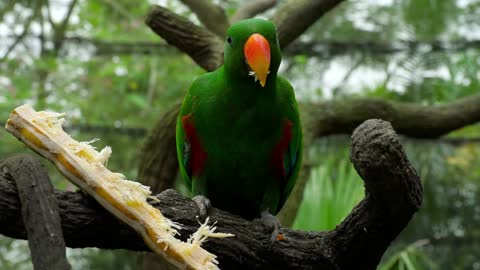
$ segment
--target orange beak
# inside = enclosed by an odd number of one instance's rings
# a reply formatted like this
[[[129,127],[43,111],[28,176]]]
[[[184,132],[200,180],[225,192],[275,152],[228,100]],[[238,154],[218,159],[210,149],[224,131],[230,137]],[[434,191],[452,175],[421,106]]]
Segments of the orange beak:
[[[244,55],[249,66],[252,71],[249,75],[255,76],[255,82],[257,79],[263,88],[266,83],[267,76],[269,72],[270,60],[270,48],[269,43],[265,37],[260,34],[256,33],[250,36],[246,42],[243,49],[244,51]]]

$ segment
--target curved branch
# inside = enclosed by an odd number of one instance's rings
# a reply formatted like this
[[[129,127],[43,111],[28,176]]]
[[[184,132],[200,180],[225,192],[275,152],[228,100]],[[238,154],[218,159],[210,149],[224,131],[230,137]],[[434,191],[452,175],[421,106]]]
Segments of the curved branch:
[[[215,34],[223,39],[227,30],[229,26],[229,22],[227,17],[223,8],[213,3],[209,0],[179,0],[186,5],[195,13],[197,17],[204,26]]]
[[[306,31],[313,24],[326,13],[342,2],[344,0],[289,0],[278,9],[272,18],[272,20],[277,27],[280,46],[284,48]]]
[[[138,180],[147,185],[154,191],[158,193],[170,188],[173,188],[178,169],[178,163],[176,147],[176,136],[175,132],[176,122],[180,106],[180,102],[178,102],[166,112],[157,123],[157,124],[151,131],[144,144],[144,151],[139,163],[139,167]]]
[[[196,25],[185,18],[161,6],[155,5],[150,9],[145,22],[154,32],[163,38],[171,45],[179,49],[189,55],[196,63],[207,71],[211,71],[220,66],[223,61],[223,41],[214,34],[206,29]]]
[[[396,135],[391,125],[387,122],[375,119],[366,121],[353,131],[350,155],[350,159],[358,173],[365,181],[366,197],[355,208],[345,220],[333,231],[329,232],[328,239],[335,251],[334,260],[342,269],[375,269],[381,257],[374,251],[380,247],[386,249],[395,238],[407,225],[413,215],[421,205],[423,192],[420,179],[415,170],[408,160]],[[357,261],[364,261],[364,266],[358,268]],[[365,248],[373,252],[365,252]],[[345,245],[349,249],[342,249]],[[371,245],[365,246],[365,242]]]
[[[280,228],[286,238],[269,246],[269,234],[263,226],[260,220],[249,221],[214,208],[210,212],[211,219],[217,222],[218,229],[224,232],[234,233],[236,237],[225,239],[210,239],[205,245],[206,249],[218,255],[221,268],[230,269],[374,269],[389,245],[407,224],[420,205],[422,194],[420,179],[408,161],[395,133],[389,123],[379,120],[370,120],[361,125],[352,135],[351,161],[365,182],[366,197],[335,230],[327,232],[306,232]],[[56,192],[67,245],[71,247],[83,247],[94,246],[102,248],[123,248],[135,250],[147,250],[142,240],[129,228],[115,219],[83,193]],[[161,202],[153,204],[167,217],[184,225],[180,237],[185,238],[199,226],[195,216],[199,214],[195,203],[172,190],[167,190],[157,196]],[[0,175],[0,206],[0,233],[16,238],[24,238],[25,230],[21,224],[21,218],[18,200],[12,182],[7,181],[11,176]]]
[[[372,98],[365,98],[331,102],[331,101],[318,104],[309,104],[304,107],[305,113],[312,116],[310,126],[317,137],[325,136],[330,134],[349,133],[357,126],[367,119],[378,118],[391,122],[397,132],[404,135],[417,138],[433,138],[442,136],[450,132],[469,125],[476,123],[480,121],[480,94],[474,94],[449,103],[438,105],[428,106],[424,106],[413,103],[405,103],[395,102]]]
[[[300,106],[305,137],[305,145],[317,138],[335,134],[350,134],[359,124],[368,119],[379,118],[390,122],[398,133],[416,138],[436,138],[463,127],[480,121],[480,93],[453,102],[441,105],[431,106],[424,106],[412,103],[406,103],[392,102],[379,99],[357,99],[338,101],[327,101],[317,104],[304,104]],[[281,212],[281,219],[287,224],[295,220],[300,204],[303,199],[304,190],[308,177],[299,177],[295,187]]]
[[[32,263],[35,269],[41,269],[64,270],[71,269],[66,257],[66,253],[58,207],[54,195],[54,189],[46,170],[40,162],[31,156],[24,154],[19,154],[0,162],[0,168],[4,174],[10,174],[14,177],[18,191],[18,196],[21,202],[22,215],[28,237],[28,242],[32,259]]]
[[[232,17],[230,21],[234,23],[241,20],[250,18],[255,16],[273,7],[277,4],[278,0],[250,0],[239,7],[235,13]]]

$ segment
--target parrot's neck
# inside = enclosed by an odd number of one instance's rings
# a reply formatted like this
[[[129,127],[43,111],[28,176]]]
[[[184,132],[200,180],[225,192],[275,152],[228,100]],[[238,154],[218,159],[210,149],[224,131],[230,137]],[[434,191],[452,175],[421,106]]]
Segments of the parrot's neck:
[[[276,90],[276,80],[277,76],[276,73],[269,74],[266,84],[263,88],[258,81],[256,83],[252,76],[244,75],[246,76],[237,76],[237,74],[232,74],[223,69],[218,71],[224,73],[225,85],[220,96],[223,101],[223,103],[229,110],[241,113],[252,108],[257,108],[260,110],[264,107],[270,107],[267,105],[275,102],[277,93]]]
[[[224,66],[219,71],[224,74],[225,81],[227,85],[227,90],[235,93],[230,93],[228,94],[238,95],[256,95],[260,96],[267,95],[271,95],[275,94],[276,85],[277,73],[272,71],[268,74],[265,86],[262,87],[259,81],[253,76],[247,73],[249,71],[242,70],[234,71],[226,70]]]

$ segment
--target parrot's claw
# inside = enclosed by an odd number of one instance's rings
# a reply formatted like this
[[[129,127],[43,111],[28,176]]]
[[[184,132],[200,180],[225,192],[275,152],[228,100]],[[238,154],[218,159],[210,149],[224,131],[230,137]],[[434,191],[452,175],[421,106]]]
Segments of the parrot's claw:
[[[199,217],[202,222],[206,220],[208,212],[211,206],[211,204],[210,200],[206,197],[202,195],[198,195],[192,198],[192,199],[197,205],[199,209]]]
[[[278,219],[267,210],[266,210],[261,213],[261,220],[263,224],[268,230],[268,232],[272,232],[271,233],[269,241],[269,245],[271,248],[276,240],[281,240],[285,237],[278,231],[280,231],[280,227],[281,225]]]

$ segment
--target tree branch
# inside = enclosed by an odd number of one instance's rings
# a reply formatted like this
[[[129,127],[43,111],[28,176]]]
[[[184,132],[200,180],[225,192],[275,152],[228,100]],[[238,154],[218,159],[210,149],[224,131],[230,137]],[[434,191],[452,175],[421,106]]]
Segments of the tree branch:
[[[283,55],[305,55],[313,57],[318,57],[330,59],[339,55],[346,55],[358,53],[371,56],[395,54],[400,53],[423,55],[440,52],[445,53],[462,52],[466,50],[480,48],[480,40],[428,41],[398,41],[386,43],[370,41],[347,41],[324,40],[320,41],[295,41],[294,45],[290,46],[283,51]],[[96,55],[140,54],[151,55],[179,53],[176,49],[168,45],[157,42],[147,41],[137,41],[133,42],[123,41],[116,41],[78,36],[68,36],[63,38],[66,45],[85,46],[94,46]],[[4,44],[11,39],[18,39],[20,35],[0,35],[0,45]],[[36,35],[28,34],[23,38],[32,38],[42,39],[42,35]]]
[[[317,104],[304,104],[300,106],[305,139],[305,145],[317,138],[333,134],[349,134],[360,124],[367,119],[378,118],[391,122],[398,133],[411,137],[420,138],[436,138],[463,127],[480,121],[480,94],[476,94],[444,105],[424,106],[412,103],[406,103],[392,102],[379,99],[356,99],[340,101],[327,101]],[[280,214],[283,221],[287,224],[295,220],[300,203],[303,199],[304,188],[308,179],[307,177],[299,177],[291,194]]]
[[[214,208],[210,212],[212,220],[218,221],[217,226],[220,231],[234,233],[236,237],[225,239],[210,239],[205,245],[206,249],[218,255],[221,268],[228,269],[374,269],[388,246],[407,224],[420,205],[422,194],[420,179],[406,157],[395,133],[389,124],[380,120],[370,120],[361,125],[354,133],[352,139],[351,159],[355,167],[364,180],[367,194],[364,199],[336,229],[328,232],[305,232],[282,228],[286,238],[269,246],[269,236],[260,220],[249,221]],[[57,192],[56,196],[60,209],[64,233],[67,245],[71,247],[81,247],[120,248],[136,250],[147,250],[142,240],[130,229],[116,220],[83,193]],[[21,221],[20,208],[15,188],[11,180],[10,174],[0,176],[0,233],[16,238],[25,238],[25,230]],[[195,203],[172,190],[167,190],[157,196],[161,202],[153,204],[167,217],[184,225],[181,235],[184,239],[198,227],[198,222],[195,217],[199,213]]]
[[[333,56],[349,54],[356,52],[367,53],[371,55],[382,55],[393,54],[402,52],[406,52],[410,54],[425,54],[439,52],[453,52],[464,51],[470,49],[478,49],[480,46],[480,40],[455,40],[449,41],[433,40],[429,41],[411,40],[399,40],[390,42],[361,40],[351,40],[347,42],[334,40],[323,40],[321,41],[295,41],[293,46],[288,47],[285,52],[293,55],[300,54],[330,58]]]
[[[279,42],[281,47],[284,48],[306,31],[313,24],[326,13],[342,2],[343,0],[289,0],[279,8],[272,18],[272,22],[277,26]]]
[[[156,5],[151,7],[146,19],[146,24],[156,33],[167,41],[168,43],[186,53],[200,66],[208,71],[216,69],[223,61],[223,42],[214,34],[202,27],[195,25],[187,19],[161,6]]]
[[[187,19],[161,6],[153,6],[147,16],[146,23],[153,31],[163,38],[170,44],[178,48],[189,55],[195,62],[208,71],[216,69],[223,61],[223,40],[216,35],[205,29],[194,24]],[[281,47],[285,47],[305,31],[311,25],[324,14],[344,0],[318,0],[312,1],[308,0],[296,1],[290,0],[285,3],[276,13],[271,20],[277,25],[279,36],[279,40]],[[186,2],[194,3],[195,1],[182,0]],[[200,2],[195,5],[203,5]],[[223,37],[226,28],[221,35]]]
[[[179,0],[186,5],[195,13],[197,17],[204,26],[218,36],[223,40],[226,32],[229,26],[229,22],[227,17],[223,8],[215,4],[210,0]]]
[[[475,94],[445,104],[429,106],[424,106],[412,103],[404,103],[388,101],[372,98],[365,98],[331,102],[324,102],[317,104],[311,104],[303,106],[306,114],[316,117],[316,119],[312,118],[308,121],[313,121],[310,125],[316,137],[326,136],[332,134],[347,133],[351,132],[354,128],[367,119],[376,118],[380,118],[390,122],[399,133],[410,137],[421,138],[436,138],[463,127],[476,123],[480,121],[480,94]]]
[[[423,192],[419,176],[409,162],[394,131],[388,122],[376,120],[368,120],[353,131],[352,138],[352,144],[350,154],[350,159],[359,175],[365,180],[366,198],[359,203],[348,217],[333,231],[329,233],[329,239],[337,252],[333,256],[341,269],[375,269],[382,257],[369,252],[366,258],[363,254],[365,241],[375,248],[382,247],[387,248],[398,233],[404,229],[413,215],[420,208]],[[357,261],[365,261],[365,267],[358,268]],[[350,234],[356,234],[356,237],[350,238]],[[344,245],[350,248],[343,249]],[[365,216],[370,216],[366,220]],[[373,211],[374,215],[370,215]]]
[[[23,28],[21,34],[17,36],[16,37],[14,41],[7,49],[4,55],[0,59],[0,63],[3,62],[8,59],[9,54],[14,50],[19,43],[23,41],[23,40],[27,35],[30,29],[31,24],[37,16],[41,13],[41,9],[42,5],[41,6],[41,1],[39,1],[35,4],[34,9],[32,15],[27,18],[23,25]]]
[[[340,81],[337,86],[335,86],[332,90],[332,94],[335,98],[340,93],[343,87],[347,82],[356,69],[357,70],[364,61],[366,57],[363,53],[359,57],[347,71],[343,77]]]
[[[138,180],[148,186],[157,193],[173,187],[176,177],[178,169],[178,163],[176,147],[175,130],[178,113],[180,106],[180,102],[178,102],[166,112],[157,123],[157,124],[151,131],[144,144],[144,149],[143,154],[140,159],[139,166]]]
[[[28,241],[31,254],[33,267],[37,270],[61,270],[72,269],[66,258],[66,253],[65,244],[61,227],[61,222],[58,209],[54,195],[54,189],[49,177],[45,169],[40,162],[32,157],[25,154],[20,154],[0,162],[0,168],[3,174],[11,174],[15,180],[21,204],[22,215],[28,237]]]
[[[278,0],[250,0],[240,6],[232,17],[230,21],[234,23],[241,20],[251,18],[273,7],[277,4]]]
[[[54,54],[58,55],[60,50],[62,47],[64,43],[66,34],[67,27],[68,27],[71,16],[73,13],[74,8],[76,5],[78,0],[71,0],[71,1],[68,6],[67,12],[64,18],[58,24],[53,22],[53,21],[49,15],[49,20],[53,29],[54,29]],[[47,8],[50,9],[50,6]]]

